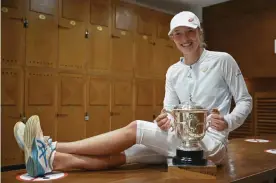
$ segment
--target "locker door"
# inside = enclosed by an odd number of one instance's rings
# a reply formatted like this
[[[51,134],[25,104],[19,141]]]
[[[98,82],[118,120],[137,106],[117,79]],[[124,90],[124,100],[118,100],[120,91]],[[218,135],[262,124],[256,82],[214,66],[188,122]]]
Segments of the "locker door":
[[[160,114],[162,109],[163,109],[163,102],[165,94],[165,80],[161,79],[156,79],[154,85],[154,106],[155,110],[154,108],[155,115],[156,117]]]
[[[132,80],[130,79],[114,79],[112,82],[112,97],[111,99],[112,103],[110,116],[111,114],[111,130],[114,130],[125,126],[130,123],[133,119],[133,112],[132,108],[133,102],[132,103],[133,97]]]
[[[20,150],[16,142],[13,131],[14,126],[16,122],[22,120],[21,117],[23,117],[23,96],[24,92],[23,87],[23,72],[18,69],[2,69],[1,76],[1,119],[2,123],[1,130],[2,142],[1,146],[2,150],[1,155],[2,166],[5,166],[24,163],[24,159],[23,154]]]
[[[109,26],[110,12],[110,0],[104,0],[106,1],[98,0],[94,0],[90,1],[90,23],[94,25],[99,25],[107,27]]]
[[[29,0],[28,7],[27,16],[28,22],[28,26],[26,34],[26,63],[28,66],[49,67],[56,67],[58,48],[58,28],[57,17],[58,5],[57,1],[53,0],[48,0],[44,1],[40,0]]]
[[[138,34],[136,35],[135,46],[135,75],[143,77],[143,76],[148,77],[152,76],[151,75],[151,70],[153,59],[153,50],[155,42],[154,41],[154,34],[156,30],[155,22],[154,17],[154,13],[150,10],[145,8],[139,7],[137,11],[138,20],[137,25],[137,30]]]
[[[152,71],[155,76],[164,78],[166,74],[168,68],[171,64],[171,53],[173,49],[173,48],[172,44],[169,44],[166,40],[162,39],[157,39],[154,48],[154,53]]]
[[[169,38],[168,33],[170,29],[170,23],[171,19],[173,16],[171,15],[159,12],[156,14],[157,18],[157,38],[163,39],[169,41],[170,41]]]
[[[83,75],[73,74],[65,74],[63,73],[59,75],[58,98],[57,129],[57,141],[72,141],[79,140],[85,137],[85,123],[84,119],[85,115],[85,85],[86,81]]]
[[[23,9],[23,5],[24,1],[16,0],[11,1],[9,0],[3,0],[1,6],[1,21],[2,25],[1,26],[2,37],[1,43],[1,47],[2,59],[1,57],[2,66],[5,67],[21,66],[24,62],[25,56],[25,30],[23,22],[24,13]]]
[[[153,58],[154,44],[155,44],[151,36],[137,34],[136,36],[135,47],[135,76],[142,77],[150,77],[152,74]]]
[[[104,77],[92,77],[92,75],[89,79],[88,90],[87,95],[88,93],[87,104],[88,104],[87,111],[88,109],[87,114],[89,117],[86,122],[86,137],[94,136],[100,134],[110,131],[110,90],[111,88],[109,79]]]
[[[59,48],[59,68],[73,70],[82,70],[85,68],[84,65],[86,61],[86,50],[87,46],[86,35],[88,35],[88,30],[86,29],[86,25],[88,21],[89,13],[89,0],[76,1],[74,0],[60,0],[59,3],[60,10],[59,13],[59,42],[58,40]]]
[[[135,15],[133,10],[133,6],[129,4],[121,2],[114,2],[112,5],[113,10],[112,17],[112,27],[111,40],[112,44],[111,57],[111,67],[114,74],[119,73],[121,74],[119,75],[126,74],[132,74],[133,70],[133,46],[134,41],[133,32],[136,24],[135,21]]]
[[[174,45],[171,51],[171,53],[170,57],[171,55],[170,59],[171,57],[169,65],[172,65],[178,62],[179,60],[180,62],[180,57],[182,57],[183,56],[180,51],[179,51],[175,45]]]
[[[57,106],[56,102],[57,94],[56,96],[57,86],[57,77],[56,73],[49,71],[44,71],[37,69],[32,69],[34,70],[29,69],[26,73],[25,82],[25,107],[26,115],[28,118],[32,115],[39,115],[41,125],[44,135],[49,136],[54,139],[56,138],[56,127],[57,119],[56,121]]]
[[[141,7],[137,7],[137,19],[138,17],[137,24],[137,33],[141,35],[154,36],[155,36],[156,28],[156,21],[155,19],[156,15],[154,11],[150,9]]]
[[[109,70],[110,66],[110,35],[109,26],[110,8],[110,4],[109,0],[104,1],[100,0],[92,0],[90,6],[90,13],[89,30],[90,36],[89,34],[88,56],[88,60],[89,70],[93,71],[106,72]]]
[[[141,120],[152,121],[153,121],[153,114],[154,116],[153,105],[154,101],[153,96],[154,92],[153,91],[153,83],[151,79],[136,79],[135,96],[136,109],[135,110],[135,119]]]

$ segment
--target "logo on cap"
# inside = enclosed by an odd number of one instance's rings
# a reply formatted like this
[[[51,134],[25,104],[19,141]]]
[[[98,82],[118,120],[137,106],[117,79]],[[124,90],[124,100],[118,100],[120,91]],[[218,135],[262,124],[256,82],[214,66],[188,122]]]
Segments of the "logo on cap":
[[[195,19],[191,18],[187,20],[189,21],[190,22],[191,22]]]

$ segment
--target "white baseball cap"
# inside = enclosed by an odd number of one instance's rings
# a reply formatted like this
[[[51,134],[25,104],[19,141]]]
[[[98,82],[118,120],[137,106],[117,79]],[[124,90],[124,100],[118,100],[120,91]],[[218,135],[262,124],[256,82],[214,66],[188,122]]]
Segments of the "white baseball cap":
[[[193,13],[189,11],[182,11],[174,16],[171,20],[170,25],[170,30],[168,34],[169,36],[172,33],[175,28],[181,26],[185,26],[190,27],[194,29],[198,27],[200,27],[200,22],[197,16]]]

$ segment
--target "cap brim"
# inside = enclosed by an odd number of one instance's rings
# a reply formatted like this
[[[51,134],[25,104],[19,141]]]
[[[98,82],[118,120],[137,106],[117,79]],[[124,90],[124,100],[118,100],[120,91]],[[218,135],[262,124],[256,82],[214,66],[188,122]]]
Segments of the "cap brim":
[[[175,28],[182,26],[184,26],[189,27],[194,29],[198,27],[197,25],[189,24],[180,24],[182,25],[178,25],[171,29],[168,33],[168,35],[171,35]]]

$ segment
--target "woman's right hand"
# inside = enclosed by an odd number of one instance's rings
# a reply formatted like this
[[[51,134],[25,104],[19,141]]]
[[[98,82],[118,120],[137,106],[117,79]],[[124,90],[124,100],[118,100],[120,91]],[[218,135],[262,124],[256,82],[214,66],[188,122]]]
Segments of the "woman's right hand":
[[[159,128],[164,131],[168,131],[168,130],[171,126],[171,119],[169,119],[168,114],[169,113],[161,113],[160,116],[159,114],[155,120]]]

